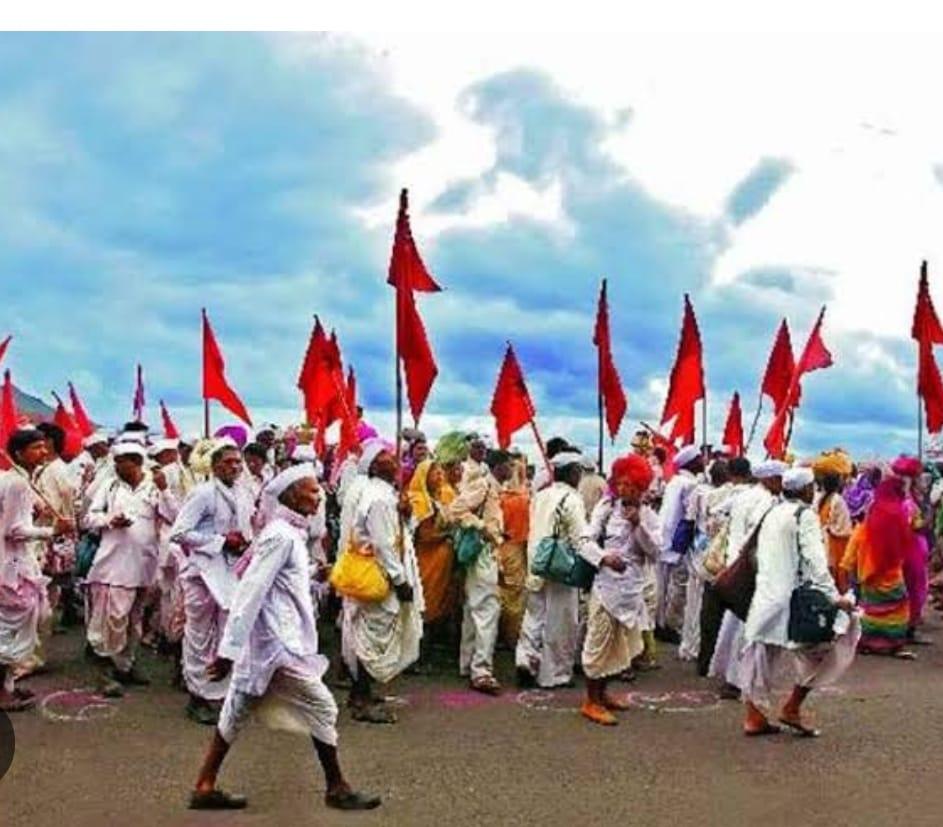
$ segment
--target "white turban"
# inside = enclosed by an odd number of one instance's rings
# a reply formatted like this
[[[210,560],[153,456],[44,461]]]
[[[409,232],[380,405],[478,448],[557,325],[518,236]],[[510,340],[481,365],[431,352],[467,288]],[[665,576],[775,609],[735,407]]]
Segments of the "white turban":
[[[297,444],[293,450],[290,458],[293,463],[299,463],[303,462],[310,463],[316,463],[318,460],[317,454],[314,448],[311,444]]]
[[[371,466],[379,454],[384,451],[392,451],[391,446],[384,440],[380,438],[373,438],[364,442],[361,447],[362,451],[358,464],[358,471],[363,474],[368,474]]]
[[[97,445],[107,444],[109,441],[109,437],[107,433],[102,431],[98,431],[88,436],[82,442],[84,448],[88,448]]]
[[[753,467],[753,476],[757,479],[769,479],[782,476],[789,470],[790,466],[784,462],[777,460],[767,460],[767,461],[756,463]]]
[[[557,454],[550,459],[550,464],[557,469],[564,468],[573,464],[582,465],[583,459],[583,455],[573,451],[564,451]]]
[[[115,444],[112,449],[112,453],[115,458],[122,456],[128,456],[132,455],[140,457],[142,460],[146,458],[146,451],[143,445],[133,441],[122,441]]]
[[[123,431],[117,436],[117,441],[123,443],[134,442],[142,445],[146,445],[147,436],[147,432],[143,431]]]
[[[790,469],[783,474],[783,489],[793,493],[801,491],[814,482],[814,473],[812,469],[807,467],[799,467]]]
[[[676,468],[683,468],[701,456],[701,451],[694,445],[688,445],[681,448],[674,456],[673,461]]]
[[[276,499],[280,497],[291,485],[303,479],[309,478],[317,481],[317,471],[314,465],[307,463],[301,463],[296,465],[291,466],[274,477],[268,484],[265,489],[265,493]]]
[[[147,450],[150,457],[154,457],[163,452],[169,450],[178,450],[179,446],[179,440],[175,439],[163,439],[156,442]]]

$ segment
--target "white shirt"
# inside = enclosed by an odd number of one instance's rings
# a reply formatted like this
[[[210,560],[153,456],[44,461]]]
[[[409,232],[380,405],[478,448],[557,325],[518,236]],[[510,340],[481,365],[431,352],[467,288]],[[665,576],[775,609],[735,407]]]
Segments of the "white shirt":
[[[697,484],[697,478],[689,471],[681,468],[666,485],[660,512],[662,548],[660,558],[661,562],[668,564],[674,564],[679,562],[681,558],[680,554],[672,550],[672,542],[676,528],[685,516],[689,499]]]
[[[252,558],[233,595],[228,619],[219,649],[219,655],[233,661],[232,686],[255,697],[264,694],[276,669],[288,666],[320,678],[327,669],[328,660],[318,653],[318,636],[310,588],[306,539],[308,519],[279,504],[272,520],[252,543]]]
[[[36,526],[33,522],[33,508],[38,500],[22,471],[10,470],[0,474],[0,585],[16,588],[20,579],[38,583],[45,582],[36,557],[28,546],[31,541],[52,539],[53,527]]]
[[[758,535],[756,588],[745,626],[745,641],[789,647],[788,626],[792,591],[802,582],[807,580],[834,599],[840,597],[830,574],[819,521],[814,509],[796,501],[777,504],[766,517]],[[801,579],[799,573],[800,551],[802,560]]]
[[[128,588],[150,587],[155,581],[159,556],[159,524],[172,525],[179,505],[169,488],[162,493],[152,481],[142,481],[135,489],[117,477],[109,487],[100,489],[90,506],[83,525],[88,531],[101,531],[101,542],[86,580],[90,583],[100,583]],[[110,522],[116,515],[123,515],[133,521],[127,528],[110,528]]]
[[[725,562],[729,563],[737,559],[744,545],[750,537],[765,513],[777,502],[777,498],[765,487],[757,483],[744,489],[732,499],[730,509],[730,521],[727,550]]]
[[[183,504],[171,530],[171,541],[179,545],[188,559],[180,576],[198,576],[202,578],[213,597],[222,608],[228,609],[236,584],[236,577],[233,567],[238,559],[224,551],[225,534],[239,530],[248,541],[252,538],[252,519],[254,506],[244,489],[237,486],[228,487],[215,478],[211,481],[196,486]]]

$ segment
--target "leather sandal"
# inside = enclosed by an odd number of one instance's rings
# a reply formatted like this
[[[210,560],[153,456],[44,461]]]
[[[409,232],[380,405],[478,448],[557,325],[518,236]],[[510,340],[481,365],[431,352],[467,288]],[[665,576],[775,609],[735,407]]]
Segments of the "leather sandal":
[[[214,789],[208,792],[195,791],[190,794],[189,809],[198,810],[230,810],[245,809],[248,803],[247,798],[241,795],[227,793],[220,789]]]

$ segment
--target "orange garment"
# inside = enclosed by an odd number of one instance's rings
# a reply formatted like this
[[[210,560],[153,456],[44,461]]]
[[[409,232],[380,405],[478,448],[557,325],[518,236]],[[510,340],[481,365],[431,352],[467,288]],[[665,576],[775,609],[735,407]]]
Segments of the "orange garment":
[[[847,589],[848,580],[846,572],[842,566],[852,529],[851,521],[847,506],[840,495],[836,494],[824,497],[819,505],[818,514],[827,548],[829,570],[840,592],[844,593]]]
[[[524,586],[527,574],[527,541],[529,530],[529,517],[530,499],[526,489],[509,489],[501,492],[500,497],[506,540],[496,551],[499,574],[498,588],[501,607],[501,615],[499,623],[499,638],[509,648],[516,646],[525,609],[526,597]]]
[[[438,516],[434,515],[420,523],[415,532],[414,544],[425,603],[424,620],[428,623],[436,623],[447,619],[455,613],[457,594],[457,586],[454,574],[454,552],[451,535]]]

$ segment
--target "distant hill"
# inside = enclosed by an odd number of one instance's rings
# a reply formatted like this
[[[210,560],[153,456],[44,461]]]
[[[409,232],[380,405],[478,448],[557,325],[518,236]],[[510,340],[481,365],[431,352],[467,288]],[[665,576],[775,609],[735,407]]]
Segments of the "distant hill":
[[[27,416],[33,422],[49,421],[54,417],[55,409],[38,398],[26,393],[14,385],[15,404],[20,415]]]

